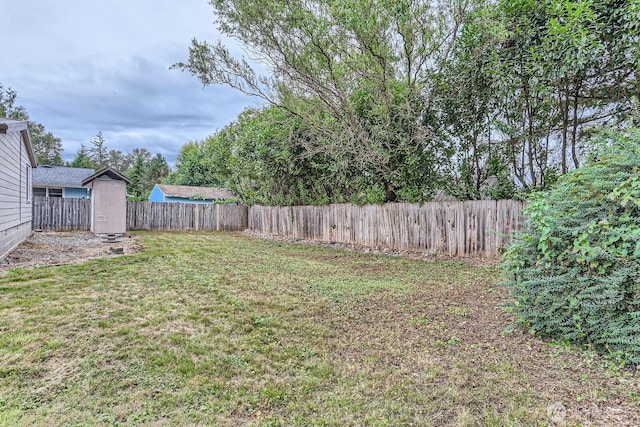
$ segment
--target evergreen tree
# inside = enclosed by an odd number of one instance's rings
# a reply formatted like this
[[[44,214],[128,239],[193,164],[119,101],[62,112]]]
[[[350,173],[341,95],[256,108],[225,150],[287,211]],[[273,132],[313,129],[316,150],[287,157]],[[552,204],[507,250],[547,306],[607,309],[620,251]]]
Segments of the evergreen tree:
[[[89,155],[87,147],[83,145],[81,145],[80,149],[77,151],[76,156],[68,165],[69,167],[82,168],[88,168],[95,169],[96,166]]]
[[[101,131],[100,131],[90,140],[91,146],[88,148],[87,153],[96,167],[96,168],[100,169],[108,165],[109,153],[106,144],[106,140],[103,135]]]
[[[170,169],[168,164],[163,156],[159,152],[148,162],[148,166],[147,171],[145,192],[150,192],[155,184],[160,183],[169,175]]]
[[[108,160],[107,162],[109,166],[118,171],[122,173],[126,172],[131,166],[131,162],[129,156],[125,155],[119,150],[111,149],[108,153]]]
[[[145,198],[146,185],[147,169],[143,156],[138,156],[135,161],[132,167],[128,172],[128,176],[131,181],[127,188],[128,193],[132,194],[135,198],[141,200]]]

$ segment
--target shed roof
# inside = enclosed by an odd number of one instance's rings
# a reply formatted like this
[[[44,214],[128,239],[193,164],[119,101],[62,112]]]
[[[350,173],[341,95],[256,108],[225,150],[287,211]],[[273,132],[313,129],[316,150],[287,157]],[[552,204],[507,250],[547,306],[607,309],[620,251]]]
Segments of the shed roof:
[[[188,186],[161,184],[156,184],[159,189],[167,196],[173,197],[190,198],[203,197],[207,199],[221,200],[228,199],[235,197],[231,191],[226,189],[206,187]]]
[[[82,181],[95,173],[94,169],[86,168],[77,168],[58,166],[43,165],[38,167],[33,170],[33,186],[48,186],[71,187],[82,187]]]
[[[101,177],[106,176],[112,179],[117,180],[121,180],[126,182],[126,184],[131,184],[131,180],[119,172],[107,166],[102,169],[94,174],[90,176],[85,178],[82,182],[83,186]]]

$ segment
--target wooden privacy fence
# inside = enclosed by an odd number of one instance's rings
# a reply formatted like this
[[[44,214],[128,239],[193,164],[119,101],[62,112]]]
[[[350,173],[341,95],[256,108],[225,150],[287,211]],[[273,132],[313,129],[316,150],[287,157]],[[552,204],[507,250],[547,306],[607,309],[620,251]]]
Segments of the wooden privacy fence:
[[[245,230],[247,226],[247,207],[227,205],[166,203],[136,202],[128,201],[127,206],[127,230]],[[33,204],[33,219],[32,228],[53,231],[90,230],[91,220],[90,216],[91,208],[91,200],[87,199],[56,198],[34,197]]]
[[[432,202],[421,204],[398,203],[360,206],[345,204],[314,206],[277,207],[141,202],[127,202],[127,230],[227,230],[234,231],[248,229],[256,232],[300,239],[361,245],[367,247],[439,253],[451,256],[473,256],[496,257],[508,242],[514,231],[520,228],[524,203],[511,200],[488,201]],[[91,200],[33,197],[33,229],[65,231],[90,229]]]
[[[87,199],[66,199],[58,197],[33,197],[33,202],[32,228],[35,229],[54,231],[90,230],[90,220],[91,200]]]
[[[127,230],[228,230],[232,231],[243,230],[247,228],[248,207],[239,205],[201,204],[167,203],[141,202],[127,202]]]
[[[360,245],[368,247],[439,253],[451,256],[472,256],[497,257],[501,248],[507,244],[514,230],[519,230],[524,203],[511,200],[448,202],[432,202],[421,204],[395,203],[391,204],[358,206],[347,204],[339,204],[324,206],[267,207],[257,206],[250,208],[248,228],[259,233],[273,234],[285,237]]]

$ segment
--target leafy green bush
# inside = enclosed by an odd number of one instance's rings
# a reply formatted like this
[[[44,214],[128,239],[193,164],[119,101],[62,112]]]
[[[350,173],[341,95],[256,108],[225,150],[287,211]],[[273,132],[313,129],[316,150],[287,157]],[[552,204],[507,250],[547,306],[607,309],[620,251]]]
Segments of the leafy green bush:
[[[514,299],[511,307],[522,325],[541,335],[589,346],[601,352],[615,356],[628,364],[640,364],[640,130],[636,129],[621,133],[611,133],[601,136],[587,165],[561,177],[551,190],[531,195],[525,214],[525,229],[509,248],[505,255],[505,266]]]

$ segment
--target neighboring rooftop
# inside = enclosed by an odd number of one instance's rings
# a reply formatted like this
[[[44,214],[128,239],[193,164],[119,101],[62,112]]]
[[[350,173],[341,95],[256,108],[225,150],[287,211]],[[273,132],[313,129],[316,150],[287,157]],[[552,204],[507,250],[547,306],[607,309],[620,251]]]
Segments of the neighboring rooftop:
[[[75,187],[82,187],[82,181],[95,173],[94,169],[86,168],[77,168],[58,166],[41,165],[34,169],[33,170],[33,186]]]
[[[192,198],[201,198],[219,200],[229,199],[235,197],[233,193],[226,189],[214,188],[206,187],[186,186],[162,184],[156,184],[159,189],[167,196],[173,197]]]

